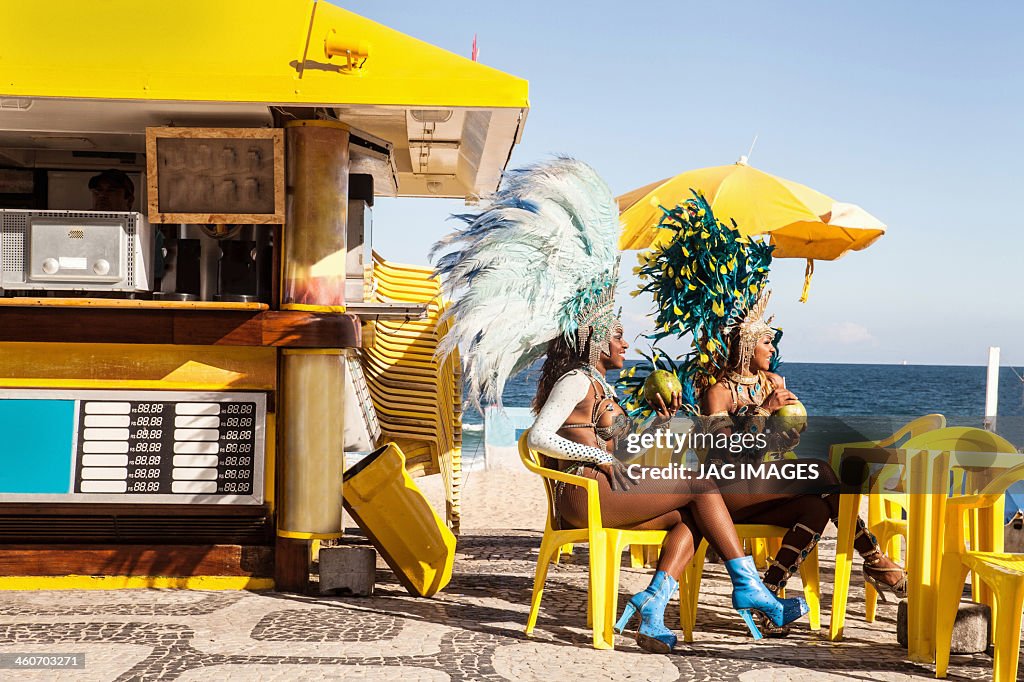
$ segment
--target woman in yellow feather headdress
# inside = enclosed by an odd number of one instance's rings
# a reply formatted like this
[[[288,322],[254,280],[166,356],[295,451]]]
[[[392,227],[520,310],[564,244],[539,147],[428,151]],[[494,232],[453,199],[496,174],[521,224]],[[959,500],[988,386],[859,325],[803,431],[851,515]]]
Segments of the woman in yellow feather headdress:
[[[766,289],[772,246],[742,237],[735,224],[727,225],[716,219],[704,198],[695,194],[694,198],[666,213],[659,227],[672,232],[670,241],[641,257],[641,291],[654,293],[659,331],[653,338],[690,335],[693,349],[681,366],[674,365],[660,353],[621,380],[630,414],[642,415],[651,408],[644,403],[641,390],[645,375],[657,367],[676,371],[682,383],[685,410],[698,418],[704,433],[714,436],[712,443],[730,443],[730,447],[713,448],[705,459],[705,465],[745,464],[757,474],[718,482],[733,522],[777,525],[790,528],[763,578],[768,588],[777,593],[813,549],[829,521],[838,517],[839,494],[838,477],[826,463],[815,460],[773,460],[797,445],[800,433],[772,415],[798,401],[777,372],[780,332],[763,319],[770,294]],[[864,559],[864,578],[883,594],[886,589],[903,598],[906,592],[906,574],[880,551],[877,541],[859,519],[855,546]],[[769,634],[780,635],[787,631],[763,620],[760,627]],[[747,439],[749,445],[733,448],[739,436]],[[806,472],[806,476],[793,480],[791,472]]]

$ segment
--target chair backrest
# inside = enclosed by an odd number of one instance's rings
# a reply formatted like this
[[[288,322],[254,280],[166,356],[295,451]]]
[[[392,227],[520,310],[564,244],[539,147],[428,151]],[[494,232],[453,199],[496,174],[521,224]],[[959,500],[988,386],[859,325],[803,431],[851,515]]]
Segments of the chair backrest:
[[[963,452],[986,452],[1013,453],[1017,452],[1015,446],[1004,438],[992,432],[983,429],[972,427],[948,427],[929,431],[910,439],[903,445],[903,449],[910,450],[918,450],[922,449]]]
[[[555,505],[556,497],[554,487],[556,482],[544,476],[545,467],[541,463],[539,453],[530,449],[527,442],[530,430],[526,430],[519,438],[518,447],[521,460],[528,470],[540,476],[544,486],[547,502],[547,523],[549,528],[558,529],[557,509]]]
[[[953,453],[1017,453],[1016,447],[1004,438],[990,431],[973,427],[948,427],[928,432],[908,440],[903,446],[905,451],[918,450],[943,451]],[[973,469],[955,466],[951,472],[951,482],[950,494],[957,495],[976,492],[979,484],[975,482],[973,475],[969,475]],[[988,476],[980,476],[982,487],[987,481]],[[983,465],[981,470],[988,470]],[[973,471],[979,473],[977,467]]]
[[[878,442],[878,447],[900,447],[905,440],[910,440],[929,432],[945,428],[946,420],[943,415],[935,413],[916,418],[901,427],[890,436]],[[869,490],[874,494],[886,495],[887,491],[883,487],[886,482],[898,478],[897,490],[903,488],[905,479],[903,466],[892,464],[883,467],[873,475]],[[891,502],[901,504],[896,498]]]
[[[897,446],[905,438],[914,438],[928,432],[946,427],[946,420],[944,416],[940,414],[929,414],[915,419],[901,427],[889,437],[884,440],[879,442],[879,447]]]

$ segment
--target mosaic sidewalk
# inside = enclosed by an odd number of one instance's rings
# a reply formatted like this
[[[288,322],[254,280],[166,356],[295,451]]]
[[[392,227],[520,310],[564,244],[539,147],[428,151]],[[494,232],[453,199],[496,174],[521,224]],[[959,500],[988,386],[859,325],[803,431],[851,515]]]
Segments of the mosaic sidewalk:
[[[386,568],[378,568],[377,592],[373,598],[312,597],[271,593],[155,591],[0,592],[0,653],[86,654],[85,670],[0,671],[2,680],[393,680],[610,680],[896,680],[933,678],[933,668],[909,663],[895,639],[896,606],[880,604],[878,622],[868,626],[864,621],[862,584],[857,563],[844,642],[832,645],[809,630],[804,621],[788,639],[753,643],[728,601],[728,582],[721,564],[707,566],[694,644],[681,644],[673,655],[652,655],[639,650],[631,639],[618,637],[616,651],[592,650],[585,617],[586,553],[583,549],[550,570],[538,625],[532,638],[523,636],[540,534],[503,531],[466,533],[460,539],[454,579],[445,592],[430,600],[411,598]],[[953,657],[950,679],[990,679],[991,659],[985,655]],[[823,623],[827,628],[834,543],[822,547]],[[649,572],[623,568],[621,592],[624,598],[648,584]],[[665,622],[678,624],[678,606],[671,604]]]

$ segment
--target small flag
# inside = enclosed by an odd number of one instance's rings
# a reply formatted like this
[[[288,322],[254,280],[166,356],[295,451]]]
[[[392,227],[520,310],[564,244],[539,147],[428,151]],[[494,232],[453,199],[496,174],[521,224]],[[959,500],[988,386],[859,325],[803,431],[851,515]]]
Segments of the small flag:
[[[474,62],[478,61],[478,56],[479,54],[477,40],[477,34],[474,34],[472,45],[471,58]]]

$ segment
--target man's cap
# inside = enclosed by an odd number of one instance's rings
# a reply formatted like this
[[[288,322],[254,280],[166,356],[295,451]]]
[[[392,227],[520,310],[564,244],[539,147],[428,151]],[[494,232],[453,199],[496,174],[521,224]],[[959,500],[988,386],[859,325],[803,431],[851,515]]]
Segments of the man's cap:
[[[134,184],[130,177],[123,171],[116,169],[107,169],[89,179],[88,188],[91,190],[96,188],[100,182],[106,182],[112,186],[120,187],[126,191],[129,195],[134,196]]]

